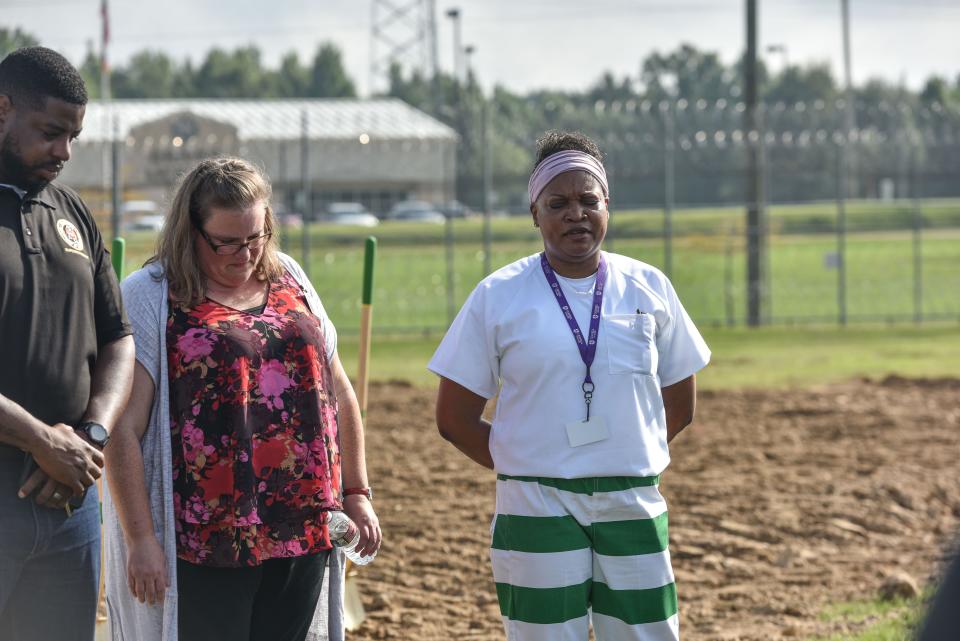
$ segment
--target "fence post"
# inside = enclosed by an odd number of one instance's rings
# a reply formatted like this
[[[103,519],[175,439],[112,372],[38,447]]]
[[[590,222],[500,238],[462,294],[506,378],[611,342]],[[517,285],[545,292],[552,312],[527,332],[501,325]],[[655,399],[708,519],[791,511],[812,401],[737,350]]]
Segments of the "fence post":
[[[724,285],[723,289],[724,293],[724,303],[726,322],[727,327],[732,327],[735,325],[733,291],[733,237],[735,230],[731,227],[727,229],[724,256]]]
[[[287,149],[285,139],[278,141],[278,154],[277,158],[278,162],[277,174],[274,181],[274,186],[279,190],[283,185],[284,191],[284,201],[282,209],[285,215],[288,211],[288,207],[290,202],[289,194],[287,191],[286,172],[286,155]],[[283,223],[285,221],[277,220],[280,234],[280,241],[281,251],[288,254],[290,253],[289,244],[289,226]]]
[[[111,216],[112,238],[120,237],[123,221],[121,220],[122,206],[122,169],[121,144],[119,138],[119,125],[115,116],[112,123],[111,150],[111,195],[112,211]]]
[[[913,277],[913,291],[914,323],[923,323],[923,282],[922,259],[922,236],[923,218],[921,206],[921,185],[919,155],[919,150],[915,148],[911,154],[913,181],[912,197],[913,202],[912,231]]]
[[[836,227],[837,257],[837,290],[838,324],[844,327],[847,323],[846,273],[846,205],[847,166],[845,146],[849,143],[848,134],[837,138],[837,217]]]
[[[664,204],[663,231],[664,271],[668,278],[672,277],[672,238],[673,234],[672,219],[674,204],[675,180],[674,174],[675,136],[674,107],[676,99],[672,98],[661,103],[661,112],[663,116],[664,146]]]
[[[763,267],[765,263],[764,222],[766,216],[763,147],[764,114],[758,107],[757,56],[757,39],[758,25],[756,0],[746,0],[746,29],[747,43],[744,61],[744,127],[747,137],[747,189],[746,193],[747,293],[747,324],[752,327],[760,326],[763,322],[763,313],[765,290]]]
[[[445,220],[445,251],[446,273],[446,286],[447,320],[448,327],[452,323],[456,315],[455,302],[454,250],[453,217],[447,213]]]
[[[312,199],[309,169],[309,146],[308,113],[305,106],[301,114],[301,185],[302,211],[301,244],[302,250],[301,265],[308,280],[310,276],[310,237],[309,232],[312,215]]]
[[[493,96],[488,102],[485,98],[482,102],[482,115],[483,139],[482,143],[483,155],[483,206],[484,210],[483,227],[483,278],[492,272],[492,229],[491,225],[492,189],[492,106]]]

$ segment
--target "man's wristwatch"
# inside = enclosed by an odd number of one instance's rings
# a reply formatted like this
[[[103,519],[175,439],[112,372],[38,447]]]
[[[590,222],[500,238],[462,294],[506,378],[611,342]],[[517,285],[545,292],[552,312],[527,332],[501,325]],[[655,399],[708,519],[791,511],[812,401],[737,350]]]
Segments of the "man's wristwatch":
[[[372,501],[373,497],[373,490],[369,487],[359,487],[355,488],[344,488],[343,493],[344,497],[351,495],[361,495],[366,496],[367,499]]]
[[[84,436],[87,441],[102,451],[110,439],[109,433],[103,425],[99,423],[91,421],[87,421],[78,425],[75,429]]]

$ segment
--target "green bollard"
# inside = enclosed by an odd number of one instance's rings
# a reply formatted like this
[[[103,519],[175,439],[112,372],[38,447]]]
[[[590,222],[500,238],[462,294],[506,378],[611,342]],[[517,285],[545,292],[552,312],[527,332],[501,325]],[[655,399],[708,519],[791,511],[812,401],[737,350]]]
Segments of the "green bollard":
[[[111,254],[112,264],[118,280],[119,281],[123,279],[125,246],[125,240],[121,237],[115,237],[112,242],[112,247]]]

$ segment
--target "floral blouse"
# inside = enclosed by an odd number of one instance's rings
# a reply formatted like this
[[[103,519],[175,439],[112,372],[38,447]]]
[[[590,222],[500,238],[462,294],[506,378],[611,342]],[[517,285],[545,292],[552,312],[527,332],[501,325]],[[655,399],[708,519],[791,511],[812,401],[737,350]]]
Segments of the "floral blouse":
[[[337,431],[337,406],[321,323],[309,310],[302,288],[286,273],[278,282],[272,283],[263,309],[240,311],[208,299],[192,308],[171,301],[167,326],[174,497],[178,557],[194,564],[215,567],[255,566],[268,559],[300,556],[331,548],[323,511],[339,508],[340,459]]]

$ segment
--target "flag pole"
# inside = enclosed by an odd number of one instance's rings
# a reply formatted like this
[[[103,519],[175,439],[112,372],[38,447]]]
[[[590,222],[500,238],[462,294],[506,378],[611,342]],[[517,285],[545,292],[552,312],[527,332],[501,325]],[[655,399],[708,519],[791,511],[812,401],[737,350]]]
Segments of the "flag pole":
[[[102,142],[101,167],[104,210],[111,210],[111,226],[112,238],[119,237],[121,223],[116,201],[112,203],[112,207],[107,204],[111,202],[111,186],[115,181],[109,174],[109,169],[115,172],[119,169],[112,164],[113,135],[117,134],[111,126],[112,107],[111,76],[108,54],[110,36],[108,0],[101,0],[100,9],[101,30],[100,59],[99,91],[102,108],[101,120],[102,124]]]

